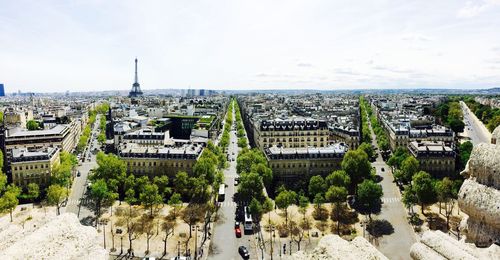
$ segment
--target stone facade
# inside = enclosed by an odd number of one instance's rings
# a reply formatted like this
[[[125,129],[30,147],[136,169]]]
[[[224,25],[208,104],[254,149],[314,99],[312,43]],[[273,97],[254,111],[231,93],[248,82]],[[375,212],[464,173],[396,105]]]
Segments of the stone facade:
[[[410,250],[410,255],[412,259],[419,260],[423,260],[470,259],[497,259],[500,254],[500,247],[496,245],[492,245],[488,248],[478,248],[471,244],[467,244],[462,241],[458,241],[446,234],[440,231],[426,231],[422,236],[420,241],[414,244],[413,245]]]
[[[358,260],[362,259],[383,260],[388,259],[364,238],[360,237],[356,237],[350,242],[343,239],[336,235],[325,235],[319,242],[317,247],[311,252],[298,251],[287,259],[294,260],[318,260],[341,259],[345,260],[347,259]]]
[[[462,175],[467,178],[463,184],[459,192],[458,198],[459,208],[469,216],[462,222],[462,228],[466,235],[466,242],[473,242],[477,245],[484,246],[488,246],[494,243],[500,243],[500,145],[488,144],[483,143],[474,147],[469,161]]]

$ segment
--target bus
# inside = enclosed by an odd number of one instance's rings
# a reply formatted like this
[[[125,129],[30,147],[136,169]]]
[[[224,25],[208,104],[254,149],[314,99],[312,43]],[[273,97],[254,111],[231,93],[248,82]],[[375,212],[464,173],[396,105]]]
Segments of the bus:
[[[225,200],[225,184],[220,184],[219,188],[218,197],[218,201],[221,202]]]
[[[253,231],[253,225],[252,216],[250,212],[250,210],[248,206],[245,206],[244,209],[244,223],[243,221],[244,230],[245,232],[252,231]]]

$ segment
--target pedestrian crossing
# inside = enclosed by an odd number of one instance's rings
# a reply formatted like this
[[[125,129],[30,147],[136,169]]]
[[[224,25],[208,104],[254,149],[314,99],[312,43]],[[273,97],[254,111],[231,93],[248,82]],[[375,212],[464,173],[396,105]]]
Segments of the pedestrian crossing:
[[[401,198],[397,197],[392,197],[388,198],[384,197],[381,199],[383,203],[393,203],[400,202],[401,200]]]
[[[79,205],[81,200],[81,202],[82,205],[89,203],[92,200],[90,199],[83,199],[79,200],[75,199],[70,199],[65,202],[67,203],[62,203],[66,205],[66,206],[73,205]]]
[[[233,201],[225,201],[223,202],[219,202],[219,206],[222,207],[236,208],[238,205],[238,204],[242,206],[246,206],[249,204],[247,203],[237,203]]]

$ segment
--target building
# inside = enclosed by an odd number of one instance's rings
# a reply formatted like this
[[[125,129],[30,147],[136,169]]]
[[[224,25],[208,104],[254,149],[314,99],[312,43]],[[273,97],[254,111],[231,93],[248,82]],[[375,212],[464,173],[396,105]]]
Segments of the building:
[[[452,147],[441,141],[413,141],[408,145],[408,149],[413,156],[419,161],[420,170],[425,171],[434,176],[439,178],[447,176],[451,176],[455,171],[455,166],[456,156],[455,152]]]
[[[127,165],[127,172],[139,176],[147,176],[151,177],[163,175],[174,177],[179,171],[192,172],[192,168],[203,151],[203,146],[199,144],[187,144],[168,147],[162,146],[148,147],[133,143],[128,143],[120,146],[119,155],[121,158]]]
[[[34,149],[52,146],[58,146],[62,151],[71,152],[75,147],[78,140],[78,134],[71,130],[79,126],[73,121],[71,124],[57,125],[51,129],[43,130],[35,130],[31,131],[25,130],[13,129],[7,130],[6,141],[6,149],[25,148],[34,148]]]
[[[306,179],[306,180],[315,175],[320,175],[325,176],[329,174],[333,171],[341,168],[341,163],[344,156],[348,149],[346,145],[341,143],[325,147],[310,148],[290,148],[273,146],[265,149],[264,152],[271,170],[272,169],[274,178],[278,181],[289,182],[299,179]]]
[[[0,82],[0,97],[6,96],[5,95],[4,84],[1,84]]]
[[[278,119],[272,120],[265,120],[261,121],[259,126],[255,128],[255,132],[254,137],[256,146],[262,149],[273,146],[288,148],[324,147],[328,146],[329,134],[329,130],[325,121],[306,118],[294,118],[296,117],[285,120]]]
[[[135,143],[147,146],[166,145],[168,140],[170,138],[169,131],[161,132],[154,132],[153,129],[145,128],[146,129],[141,129],[134,131],[126,133],[123,136],[122,142],[127,143]]]
[[[17,148],[12,150],[12,157],[10,162],[10,166],[12,175],[12,183],[21,187],[25,187],[31,183],[36,183],[41,187],[47,187],[50,183],[50,179],[54,167],[58,165],[60,161],[60,149],[56,147],[48,147],[46,148],[31,150],[24,148]]]

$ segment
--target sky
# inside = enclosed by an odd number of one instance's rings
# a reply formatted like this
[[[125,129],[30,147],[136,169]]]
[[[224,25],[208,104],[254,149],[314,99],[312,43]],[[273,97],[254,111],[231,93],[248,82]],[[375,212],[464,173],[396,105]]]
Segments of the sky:
[[[5,84],[6,92],[36,92],[130,90],[134,77],[134,58],[139,58],[139,79],[142,89],[192,88],[219,89],[321,89],[325,90],[391,88],[459,88],[463,89],[500,87],[500,0],[414,0],[367,0],[363,1],[307,0],[254,0],[250,1],[222,0],[135,1],[119,0],[50,1],[0,0],[0,83]]]

